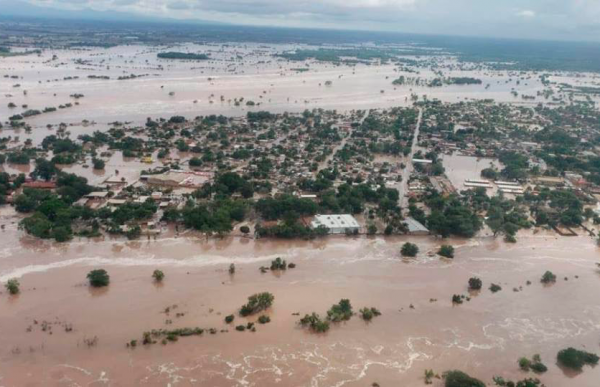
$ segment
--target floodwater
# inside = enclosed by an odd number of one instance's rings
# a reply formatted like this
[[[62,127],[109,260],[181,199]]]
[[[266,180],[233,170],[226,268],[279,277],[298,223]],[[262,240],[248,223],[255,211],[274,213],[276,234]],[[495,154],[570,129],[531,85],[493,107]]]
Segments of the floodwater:
[[[75,240],[67,245],[35,241],[16,230],[16,215],[4,209],[0,234],[5,244],[0,252],[0,281],[18,277],[23,291],[19,296],[0,295],[0,381],[3,386],[134,386],[366,386],[376,382],[383,386],[422,386],[425,368],[440,373],[449,369],[461,369],[489,383],[496,374],[512,380],[529,376],[518,369],[517,358],[539,353],[550,370],[540,378],[549,386],[598,386],[600,368],[586,367],[579,375],[564,371],[556,365],[556,352],[570,346],[599,352],[600,323],[598,247],[587,237],[563,238],[543,232],[520,234],[518,243],[510,246],[492,238],[443,241],[428,237],[360,238],[339,237],[308,242],[260,241],[232,238],[212,241],[193,236],[146,241],[100,240]],[[350,299],[354,308],[377,307],[383,314],[367,324],[355,315],[348,323],[334,324],[326,335],[307,332],[297,325],[298,316],[315,311],[321,314],[342,298]],[[236,312],[250,294],[267,290],[275,295],[274,307],[267,311],[272,323],[257,326],[257,332],[239,332],[223,322],[225,316]],[[126,343],[150,329],[192,327],[217,328],[218,334],[179,338],[179,342],[127,348]],[[84,277],[89,270],[104,267],[112,277],[110,287],[97,291],[89,288]],[[483,279],[483,290],[461,305],[451,305],[452,294],[468,294],[467,280],[474,275]],[[259,268],[278,256],[298,265],[282,273],[260,273]],[[446,260],[427,254],[448,241],[456,246],[455,260]],[[421,248],[418,258],[406,260],[399,257],[400,246],[409,239]],[[547,269],[558,275],[557,284],[544,287],[538,280]],[[154,284],[149,275],[158,267],[167,275],[161,286]],[[503,291],[493,294],[487,289],[491,283],[501,284]],[[237,316],[234,325],[257,320]],[[229,263],[236,263],[236,274],[228,274]],[[88,346],[86,342],[97,337],[96,345]]]
[[[0,93],[4,102],[0,104],[0,119],[4,122],[12,115],[23,111],[22,105],[41,110],[46,107],[75,102],[70,96],[77,93],[85,95],[72,107],[28,118],[26,122],[34,128],[31,134],[20,133],[21,139],[32,138],[35,145],[48,134],[47,124],[67,123],[73,135],[105,129],[108,123],[115,121],[141,123],[148,117],[168,117],[179,114],[191,118],[199,115],[218,114],[241,117],[249,110],[268,110],[274,112],[298,112],[315,108],[346,110],[411,105],[410,94],[452,102],[488,98],[506,102],[523,103],[520,96],[516,97],[511,94],[512,89],[527,95],[534,95],[544,87],[535,76],[519,82],[519,78],[508,73],[483,70],[445,70],[445,76],[472,76],[483,80],[483,85],[449,86],[435,88],[393,85],[392,81],[402,74],[408,77],[433,78],[437,76],[429,69],[420,69],[420,74],[400,73],[394,65],[334,65],[329,63],[301,62],[289,62],[271,55],[294,47],[283,45],[270,45],[232,44],[228,46],[205,46],[188,44],[181,47],[122,46],[108,49],[66,50],[47,50],[40,56],[9,57],[0,59]],[[156,57],[157,52],[175,50],[210,53],[212,60],[198,62],[163,60]],[[116,80],[120,76],[132,75],[145,75],[136,79]],[[110,79],[88,79],[89,75],[110,77]],[[258,104],[253,107],[245,106],[248,99]],[[82,120],[88,120],[93,125],[81,126]],[[9,101],[15,103],[18,108],[8,108]],[[297,72],[298,68],[309,68],[309,72]],[[245,98],[237,107],[233,100]],[[331,86],[325,86],[326,81],[332,81]],[[16,80],[4,75],[17,76]]]
[[[481,177],[481,170],[488,168],[494,168],[498,170],[502,169],[501,163],[495,159],[483,158],[455,154],[449,155],[441,155],[445,169],[445,173],[455,188],[459,191],[466,189],[464,185],[466,179],[471,179],[480,180],[485,179]]]

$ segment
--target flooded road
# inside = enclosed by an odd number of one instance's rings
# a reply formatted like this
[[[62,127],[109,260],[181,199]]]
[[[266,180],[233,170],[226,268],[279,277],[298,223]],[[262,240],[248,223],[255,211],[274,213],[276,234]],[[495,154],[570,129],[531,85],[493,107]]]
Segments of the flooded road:
[[[23,294],[15,297],[0,295],[0,381],[6,386],[148,385],[153,386],[309,386],[422,385],[425,368],[439,373],[456,367],[489,383],[494,375],[514,379],[527,377],[517,366],[517,358],[539,353],[550,370],[540,378],[549,386],[597,386],[600,369],[586,367],[581,374],[566,373],[555,364],[556,352],[569,346],[600,352],[600,275],[596,266],[600,256],[594,242],[587,237],[561,238],[542,232],[519,235],[519,243],[511,246],[490,238],[442,241],[431,238],[332,238],[308,242],[255,241],[244,239],[205,240],[192,236],[149,241],[95,241],[76,240],[68,244],[41,243],[20,235],[8,214],[3,214],[3,240],[12,241],[2,247],[0,262],[0,280],[19,277]],[[363,307],[377,307],[383,314],[367,324],[356,315],[347,323],[334,324],[326,334],[309,333],[297,326],[298,317],[314,311],[322,315],[342,298],[349,298],[356,311]],[[257,319],[238,317],[236,312],[250,294],[267,290],[275,295],[274,306],[267,312],[272,323],[258,326],[256,332],[237,332],[233,326]],[[218,329],[216,334],[180,338],[178,342],[126,348],[126,343],[136,338],[140,343],[144,330],[198,327]],[[87,272],[103,266],[112,276],[109,288],[91,291],[84,278]],[[298,266],[281,273],[260,273],[259,268],[279,256]],[[419,245],[421,252],[416,259],[404,260],[398,255],[401,244],[408,240]],[[448,241],[456,246],[456,259],[447,260],[429,254]],[[474,275],[484,280],[481,292],[468,294],[467,280]],[[544,287],[538,280],[547,269],[559,276],[556,284]],[[153,284],[150,275],[157,267],[167,274],[162,285]],[[471,300],[460,305],[451,304],[452,294],[470,295]],[[502,291],[493,294],[487,289],[492,282],[501,285]],[[222,321],[229,313],[237,316],[231,326]],[[236,274],[228,274],[229,263],[236,263]]]

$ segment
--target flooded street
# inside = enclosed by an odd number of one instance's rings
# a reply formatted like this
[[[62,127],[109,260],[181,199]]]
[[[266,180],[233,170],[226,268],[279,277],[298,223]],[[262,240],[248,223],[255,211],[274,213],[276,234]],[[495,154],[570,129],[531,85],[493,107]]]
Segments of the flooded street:
[[[19,277],[22,293],[14,298],[4,294],[0,303],[1,348],[0,379],[5,386],[138,385],[285,386],[313,386],[422,385],[425,368],[438,372],[458,368],[488,382],[496,375],[514,379],[525,377],[516,364],[517,358],[539,353],[550,370],[542,376],[549,386],[598,386],[600,368],[586,368],[582,374],[565,373],[555,363],[558,350],[571,346],[598,352],[600,327],[598,247],[587,237],[561,238],[543,232],[522,234],[515,246],[489,238],[449,241],[456,246],[456,259],[448,260],[426,254],[437,249],[442,241],[427,237],[409,238],[422,249],[417,259],[400,259],[399,248],[409,237],[381,238],[333,238],[311,242],[256,241],[232,238],[206,241],[193,237],[166,238],[156,241],[74,241],[69,244],[44,243],[17,236],[15,225],[8,224],[1,235],[5,243],[0,260],[0,280]],[[356,315],[347,323],[334,324],[326,334],[313,334],[297,326],[298,317],[314,311],[322,315],[342,298],[349,298],[356,311],[365,306],[378,308],[383,314],[367,324]],[[258,326],[256,332],[238,332],[232,327],[257,318],[241,318],[235,313],[249,295],[265,290],[275,294],[274,307],[267,312],[272,323]],[[196,327],[216,328],[218,333],[179,338],[179,342],[127,348],[125,344],[135,338],[140,343],[144,330]],[[101,266],[111,275],[111,286],[99,291],[88,288],[85,273]],[[461,305],[451,305],[452,294],[468,294],[467,280],[475,275],[483,280],[483,289]],[[260,273],[259,268],[278,256],[298,265],[282,273]],[[553,286],[544,286],[538,281],[546,269],[555,272],[559,279]],[[161,286],[154,284],[149,274],[158,267],[167,275]],[[500,285],[503,290],[494,294],[487,289],[492,282]],[[238,316],[230,326],[223,321],[229,313]],[[237,272],[231,276],[226,269],[235,262]],[[85,344],[96,337],[95,345]]]

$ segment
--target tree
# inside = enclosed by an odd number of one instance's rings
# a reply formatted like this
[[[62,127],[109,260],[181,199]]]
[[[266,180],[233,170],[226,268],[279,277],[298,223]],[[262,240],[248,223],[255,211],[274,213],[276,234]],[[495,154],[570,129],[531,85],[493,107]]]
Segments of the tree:
[[[265,292],[261,293],[258,293],[248,297],[248,303],[242,306],[240,310],[240,315],[244,316],[248,316],[269,308],[272,304],[274,300],[274,297],[271,293]]]
[[[36,161],[36,166],[34,170],[30,175],[33,178],[40,178],[47,181],[49,180],[58,173],[58,169],[53,162],[47,160],[43,158],[37,158]]]
[[[5,287],[7,290],[11,295],[15,295],[19,293],[20,291],[20,284],[17,279],[13,278],[14,279],[9,279],[5,285]]]
[[[152,276],[156,282],[161,283],[165,276],[164,273],[160,270],[157,269],[156,271],[155,269],[152,275]]]
[[[93,168],[96,170],[103,170],[105,167],[105,163],[102,159],[94,158],[93,161]]]
[[[444,374],[445,382],[445,387],[486,387],[485,383],[479,380],[472,377],[461,371],[457,370],[451,370],[453,371],[448,371]]]
[[[409,242],[407,242],[402,246],[401,251],[402,256],[414,257],[418,254],[419,250],[418,246]]]
[[[480,290],[482,287],[482,280],[476,277],[471,277],[468,282],[469,288],[471,290]]]
[[[351,304],[349,299],[342,299],[339,303],[332,306],[327,313],[327,319],[333,322],[337,322],[349,320],[353,313]]]
[[[596,354],[583,351],[575,349],[576,348],[569,347],[558,352],[557,356],[557,360],[559,364],[563,366],[577,371],[581,370],[583,366],[587,364],[592,366],[598,364],[599,358]]]
[[[91,286],[94,287],[103,287],[108,286],[109,282],[110,282],[110,278],[106,270],[102,269],[96,269],[98,270],[93,270],[88,273],[87,277]]]
[[[543,275],[541,279],[541,282],[545,284],[555,283],[556,281],[556,275],[555,275],[550,271],[546,271]]]
[[[240,230],[243,234],[248,234],[250,232],[250,228],[247,226],[242,226],[241,225]]]
[[[454,247],[450,245],[442,245],[439,250],[438,253],[440,255],[447,258],[454,258]]]
[[[229,274],[233,275],[234,273],[235,275],[236,267],[235,269],[235,264],[233,263],[231,263],[229,267]]]

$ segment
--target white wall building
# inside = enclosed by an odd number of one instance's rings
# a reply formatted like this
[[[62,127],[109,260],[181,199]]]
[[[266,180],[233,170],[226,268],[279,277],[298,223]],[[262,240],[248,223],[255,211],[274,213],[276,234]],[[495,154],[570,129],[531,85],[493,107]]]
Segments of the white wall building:
[[[348,214],[335,214],[331,215],[316,215],[314,219],[311,223],[312,228],[317,228],[323,226],[328,228],[330,234],[343,234],[347,232],[353,233],[360,231],[360,225],[352,215]]]

